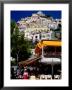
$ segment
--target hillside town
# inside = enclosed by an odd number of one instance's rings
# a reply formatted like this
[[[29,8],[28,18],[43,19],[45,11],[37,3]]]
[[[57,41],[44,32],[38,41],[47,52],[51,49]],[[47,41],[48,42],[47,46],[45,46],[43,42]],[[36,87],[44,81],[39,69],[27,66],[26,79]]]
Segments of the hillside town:
[[[61,79],[61,34],[62,26],[61,19],[54,19],[52,16],[46,15],[41,11],[36,12],[38,13],[33,13],[32,15],[28,17],[28,16],[17,21],[16,25],[17,25],[19,32],[19,34],[24,34],[24,39],[29,42],[29,46],[31,42],[31,46],[32,45],[30,49],[31,54],[30,57],[23,61],[24,60],[17,62],[17,69],[13,65],[11,66],[14,67],[14,70],[13,69],[12,67],[11,74],[12,76],[11,75],[12,80],[14,75],[15,76],[14,79],[32,79],[37,80],[42,79],[46,80],[44,79]],[[15,75],[13,72],[14,71],[15,71]],[[18,60],[18,55],[17,58]],[[12,74],[13,73],[13,76]]]
[[[45,39],[51,40],[55,40],[59,39],[57,40],[61,39],[61,35],[60,37],[61,31],[61,20],[59,19],[53,19],[53,17],[49,16],[45,16],[45,14],[44,14],[40,11],[38,12],[34,14],[33,13],[31,17],[21,18],[22,19],[18,21],[17,24],[20,31],[20,32],[24,31],[25,37],[26,38],[33,41],[34,43],[36,39],[39,41]],[[58,36],[56,39],[55,34],[59,34],[56,36]]]

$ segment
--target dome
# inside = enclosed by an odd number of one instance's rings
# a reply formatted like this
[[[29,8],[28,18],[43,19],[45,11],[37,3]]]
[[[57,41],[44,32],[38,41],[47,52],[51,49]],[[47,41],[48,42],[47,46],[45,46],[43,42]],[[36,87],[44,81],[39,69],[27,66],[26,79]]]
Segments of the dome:
[[[37,14],[44,16],[44,13],[42,11],[38,11]]]

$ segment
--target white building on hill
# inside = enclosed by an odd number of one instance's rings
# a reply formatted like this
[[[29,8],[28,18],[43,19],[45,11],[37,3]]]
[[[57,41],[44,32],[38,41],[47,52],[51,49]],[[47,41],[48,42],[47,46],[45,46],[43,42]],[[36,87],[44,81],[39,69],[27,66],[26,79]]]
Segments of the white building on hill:
[[[39,40],[37,41],[44,39],[49,39],[49,40],[53,39],[54,33],[52,30],[54,30],[58,28],[58,24],[62,24],[61,23],[60,19],[53,19],[53,17],[49,17],[44,14],[44,13],[40,11],[38,12],[31,15],[33,16],[29,17],[23,18],[19,21],[17,22],[19,30],[22,31],[24,31],[25,38],[29,40],[33,40],[34,43],[36,39],[37,40]]]

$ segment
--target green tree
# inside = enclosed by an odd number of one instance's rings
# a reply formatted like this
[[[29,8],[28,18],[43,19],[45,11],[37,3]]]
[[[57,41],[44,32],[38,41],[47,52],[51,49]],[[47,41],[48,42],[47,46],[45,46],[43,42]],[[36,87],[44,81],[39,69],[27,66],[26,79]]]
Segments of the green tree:
[[[30,48],[29,41],[24,39],[24,33],[22,33],[20,34],[19,30],[15,22],[13,21],[11,21],[11,56],[17,60],[15,61],[18,61],[25,60],[29,58],[31,54]]]

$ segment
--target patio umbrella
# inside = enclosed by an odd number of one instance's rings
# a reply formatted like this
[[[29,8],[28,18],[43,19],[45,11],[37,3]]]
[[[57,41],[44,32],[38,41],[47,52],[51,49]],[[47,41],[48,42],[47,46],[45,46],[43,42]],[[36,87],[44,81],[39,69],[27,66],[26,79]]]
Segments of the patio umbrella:
[[[41,57],[43,58],[39,61],[42,63],[51,64],[60,64],[61,63],[61,59],[59,58],[49,58]]]
[[[52,78],[54,78],[54,69],[53,69],[55,64],[61,64],[61,59],[59,58],[48,58],[42,57],[42,59],[38,62],[45,64],[51,64],[52,68]]]

